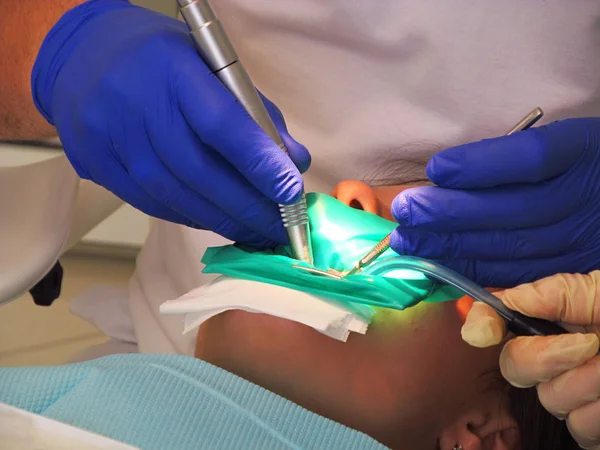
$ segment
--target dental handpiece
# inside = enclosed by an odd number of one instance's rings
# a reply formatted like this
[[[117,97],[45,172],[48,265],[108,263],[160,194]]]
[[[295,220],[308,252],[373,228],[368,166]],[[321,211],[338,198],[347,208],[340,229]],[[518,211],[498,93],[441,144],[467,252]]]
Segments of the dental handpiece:
[[[258,125],[264,130],[283,151],[288,152],[257,91],[253,83],[241,62],[221,23],[216,16],[208,0],[178,0],[180,11],[188,27],[199,54],[205,63],[241,104]],[[313,258],[306,200],[304,191],[300,200],[292,205],[279,205],[280,212],[294,258],[313,265]]]
[[[364,256],[360,259],[352,269],[342,275],[344,276],[356,274],[362,271],[364,267],[368,266],[386,251],[390,246],[391,233],[385,237]],[[534,125],[537,121],[541,119],[543,115],[543,110],[537,106],[506,133],[507,136],[527,129]]]

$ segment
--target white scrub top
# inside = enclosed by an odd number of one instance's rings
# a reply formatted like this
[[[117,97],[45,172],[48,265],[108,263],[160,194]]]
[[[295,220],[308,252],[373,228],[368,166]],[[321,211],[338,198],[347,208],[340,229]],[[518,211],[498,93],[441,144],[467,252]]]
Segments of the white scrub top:
[[[214,0],[216,10],[257,87],[282,109],[291,134],[310,149],[313,163],[305,177],[307,191],[329,192],[342,179],[365,179],[375,182],[425,180],[424,165],[434,153],[449,146],[503,134],[534,107],[541,106],[546,112],[545,122],[568,117],[600,115],[600,3],[596,0],[575,2],[519,1],[430,0],[418,2],[407,0]],[[193,230],[156,220],[148,241],[139,258],[138,267],[130,288],[130,306],[140,351],[192,353],[195,336],[181,337],[181,317],[159,316],[157,307],[165,300],[177,297],[207,281],[199,261],[207,245],[218,245],[226,241],[210,233]]]
[[[600,2],[596,0],[567,1],[521,0],[492,1],[396,0],[216,0],[212,2],[257,87],[282,109],[291,134],[310,149],[314,162],[305,177],[307,191],[327,192],[342,179],[364,179],[374,182],[411,182],[425,179],[424,165],[431,156],[445,147],[504,134],[515,122],[537,105],[546,111],[545,121],[600,114]],[[159,304],[177,297],[205,282],[200,259],[207,246],[223,244],[224,240],[212,234],[155,220],[148,241],[138,260],[138,267],[129,291],[129,307],[140,351],[147,352],[192,353],[194,336],[181,337],[181,318],[158,315]]]

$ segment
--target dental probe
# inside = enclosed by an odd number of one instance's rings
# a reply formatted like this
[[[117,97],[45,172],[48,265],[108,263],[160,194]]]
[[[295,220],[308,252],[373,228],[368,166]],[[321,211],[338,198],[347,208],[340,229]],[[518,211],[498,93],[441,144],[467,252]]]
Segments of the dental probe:
[[[282,150],[289,154],[257,91],[236,52],[221,23],[207,0],[178,0],[181,13],[188,27],[199,54],[205,63],[241,104],[258,125],[276,142]],[[300,200],[292,205],[279,205],[280,212],[294,258],[313,265],[313,259],[306,201],[304,191]]]
[[[363,257],[362,257],[352,269],[343,274],[343,276],[352,275],[361,272],[363,268],[367,266],[377,259],[381,255],[390,247],[390,243],[391,233],[385,237]],[[542,118],[543,114],[543,109],[536,107],[505,134],[508,136],[516,132],[525,130],[529,128]]]
[[[344,274],[344,276],[351,275],[359,273],[362,269],[370,264],[374,261],[381,255],[390,247],[390,243],[391,233],[385,237],[363,257],[361,258],[353,268]]]

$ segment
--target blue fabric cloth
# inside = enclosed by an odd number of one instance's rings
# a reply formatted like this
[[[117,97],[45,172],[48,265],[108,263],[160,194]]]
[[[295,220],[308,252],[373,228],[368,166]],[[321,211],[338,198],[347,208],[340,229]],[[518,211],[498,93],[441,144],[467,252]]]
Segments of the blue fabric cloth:
[[[285,399],[221,369],[194,358],[176,355],[131,354],[127,355],[114,355],[83,363],[52,367],[0,368],[0,401],[36,413],[145,449],[346,449],[385,449],[382,445],[367,436],[312,413]]]

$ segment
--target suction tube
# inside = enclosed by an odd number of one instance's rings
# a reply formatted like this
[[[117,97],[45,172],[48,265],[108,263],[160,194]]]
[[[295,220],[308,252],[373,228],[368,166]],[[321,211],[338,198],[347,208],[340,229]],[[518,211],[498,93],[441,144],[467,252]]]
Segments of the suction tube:
[[[409,269],[420,272],[434,280],[455,287],[471,297],[492,307],[500,316],[506,320],[508,330],[517,335],[536,335],[543,336],[564,334],[569,332],[555,323],[537,318],[528,317],[505,306],[502,301],[484,289],[465,277],[439,264],[416,257],[404,256],[397,256],[383,259],[375,262],[363,270],[363,274],[384,276],[396,270],[402,270]]]

